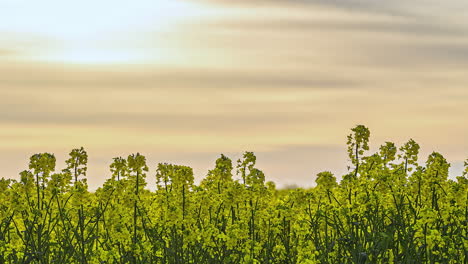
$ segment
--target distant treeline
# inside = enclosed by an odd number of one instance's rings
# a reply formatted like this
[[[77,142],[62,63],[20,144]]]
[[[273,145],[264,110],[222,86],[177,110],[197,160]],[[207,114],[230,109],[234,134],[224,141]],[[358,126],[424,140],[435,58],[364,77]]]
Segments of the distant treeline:
[[[57,172],[55,155],[47,153],[37,154],[30,158],[29,169],[20,173],[20,180],[0,179],[0,263],[282,263],[468,263],[468,159],[463,174],[454,180],[448,179],[449,164],[440,153],[432,152],[424,163],[418,163],[419,144],[412,140],[399,147],[390,142],[385,142],[376,153],[368,154],[370,132],[365,126],[359,125],[352,129],[347,141],[350,163],[348,172],[339,183],[331,172],[320,172],[316,178],[316,188],[278,190],[273,182],[265,182],[265,175],[256,165],[256,156],[247,151],[235,165],[228,157],[221,155],[200,185],[195,185],[191,167],[169,164],[159,164],[155,170],[150,172],[144,156],[138,154],[114,158],[110,168],[113,176],[94,192],[88,191],[86,177],[88,156],[83,148],[72,150],[63,170]],[[146,188],[146,177],[156,177],[156,189],[152,192]]]

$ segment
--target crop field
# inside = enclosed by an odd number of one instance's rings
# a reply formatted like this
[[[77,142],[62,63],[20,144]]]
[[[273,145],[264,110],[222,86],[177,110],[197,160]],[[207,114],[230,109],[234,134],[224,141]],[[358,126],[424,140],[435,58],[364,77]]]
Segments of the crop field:
[[[194,184],[193,169],[187,166],[161,163],[155,168],[149,168],[143,155],[137,154],[114,158],[110,170],[113,176],[95,191],[89,192],[86,179],[88,155],[82,147],[72,150],[63,170],[57,167],[55,155],[48,153],[35,154],[30,159],[28,169],[21,172],[19,180],[0,179],[0,263],[282,263],[468,263],[468,159],[463,175],[449,179],[449,164],[442,154],[434,152],[422,160],[418,156],[420,147],[413,139],[399,147],[391,142],[384,142],[375,154],[369,152],[370,131],[366,126],[358,125],[351,130],[347,139],[349,173],[338,177],[327,171],[317,174],[314,188],[277,189],[274,182],[265,181],[265,175],[256,165],[256,157],[253,152],[246,152],[236,163],[222,154],[199,185]],[[156,177],[157,187],[150,191],[145,180],[149,177]]]

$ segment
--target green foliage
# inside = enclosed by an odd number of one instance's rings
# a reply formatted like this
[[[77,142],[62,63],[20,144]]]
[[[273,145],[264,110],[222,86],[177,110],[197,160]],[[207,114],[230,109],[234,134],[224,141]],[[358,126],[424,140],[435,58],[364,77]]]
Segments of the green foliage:
[[[464,166],[465,168],[463,174],[463,176],[468,177],[468,159],[464,162]]]
[[[135,190],[138,194],[138,190],[144,188],[146,185],[145,177],[146,179],[146,173],[149,169],[146,163],[146,158],[140,154],[138,152],[137,154],[133,154],[128,156],[127,160],[128,170],[128,179],[132,185],[133,186],[135,186]]]
[[[394,143],[390,142],[385,142],[385,145],[382,145],[379,150],[380,150],[380,153],[379,153],[382,159],[384,165],[385,165],[389,162],[390,162],[394,161],[396,157],[397,149]]]
[[[146,177],[149,172],[145,157],[139,153],[115,158],[110,166],[111,178],[94,192],[89,192],[86,181],[88,155],[83,148],[72,150],[63,170],[57,173],[55,156],[47,153],[33,155],[30,160],[29,169],[21,172],[19,181],[0,178],[0,263],[271,263],[464,263],[468,261],[468,159],[463,174],[453,181],[448,176],[450,165],[440,153],[433,152],[421,166],[418,162],[419,145],[412,139],[399,148],[394,143],[385,142],[376,153],[366,156],[370,133],[366,126],[358,125],[348,137],[348,152],[354,171],[341,177],[340,183],[330,171],[319,172],[315,179],[317,186],[309,189],[293,188],[278,190],[273,182],[265,182],[265,175],[256,165],[256,157],[253,152],[246,152],[236,165],[238,180],[233,179],[233,165],[231,159],[222,154],[200,184],[196,186],[192,168],[181,165],[159,163],[154,173],[156,181],[155,191],[146,190]]]
[[[120,180],[120,178],[124,178],[128,175],[128,171],[127,160],[121,157],[117,157],[113,159],[114,161],[110,166],[110,170],[112,174],[112,179]]]
[[[34,155],[30,158],[29,169],[33,171],[37,178],[37,180],[43,184],[47,183],[50,173],[55,170],[56,163],[56,159],[54,155],[49,153],[44,153],[40,154],[36,154]]]
[[[338,185],[336,181],[336,177],[330,172],[329,171],[325,171],[317,174],[316,180],[317,186],[318,188],[322,188],[326,190],[330,190]]]
[[[87,167],[86,165],[88,161],[88,157],[87,153],[82,146],[80,149],[74,149],[70,152],[69,157],[70,155],[69,159],[66,160],[67,168],[62,171],[66,174],[74,177],[75,182],[78,182],[79,175],[85,177],[87,172]]]
[[[359,171],[360,160],[363,155],[365,150],[369,150],[369,144],[368,146],[369,141],[370,133],[369,129],[363,125],[357,125],[355,128],[351,129],[352,133],[348,135],[347,140],[348,150],[348,154],[350,158],[351,162],[355,167],[355,175],[356,177]]]
[[[401,147],[400,148],[401,154],[398,155],[398,157],[403,159],[404,160],[404,164],[405,172],[413,170],[411,169],[413,168],[408,168],[408,165],[413,165],[417,166],[417,163],[420,146],[412,139],[411,139]]]

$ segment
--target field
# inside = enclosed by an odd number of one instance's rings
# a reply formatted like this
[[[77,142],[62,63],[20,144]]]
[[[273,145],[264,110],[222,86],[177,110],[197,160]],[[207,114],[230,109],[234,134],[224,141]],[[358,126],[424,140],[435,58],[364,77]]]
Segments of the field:
[[[424,161],[418,162],[419,146],[413,139],[401,146],[386,141],[375,154],[368,154],[370,133],[366,126],[359,125],[352,129],[348,137],[349,173],[342,176],[340,183],[331,172],[320,172],[316,178],[316,188],[279,190],[273,182],[265,182],[265,174],[257,167],[255,153],[247,152],[235,164],[222,154],[200,185],[195,185],[191,167],[169,164],[159,164],[156,169],[148,169],[144,155],[133,154],[125,158],[115,157],[111,166],[112,177],[94,192],[88,191],[86,177],[88,156],[83,148],[72,150],[63,171],[57,171],[55,155],[48,153],[36,154],[30,158],[29,169],[21,172],[21,180],[0,179],[0,263],[283,263],[468,263],[468,160],[465,164],[465,172],[454,180],[448,178],[449,163],[440,153],[434,152]],[[151,191],[146,188],[146,178],[156,176],[157,190]]]

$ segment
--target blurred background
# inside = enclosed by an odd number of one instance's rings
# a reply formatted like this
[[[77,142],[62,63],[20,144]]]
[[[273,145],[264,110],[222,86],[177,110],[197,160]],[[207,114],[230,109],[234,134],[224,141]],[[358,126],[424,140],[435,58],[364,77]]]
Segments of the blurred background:
[[[420,163],[433,151],[441,152],[451,164],[451,178],[462,174],[463,160],[468,157],[468,73],[468,21],[465,16],[468,6],[465,1],[405,0],[383,1],[361,0],[166,0],[108,1],[0,0],[0,177],[17,178],[20,171],[27,169],[29,156],[35,153],[50,152],[57,154],[59,170],[72,147],[84,146],[89,155],[88,184],[95,190],[110,174],[108,169],[113,157],[139,152],[147,157],[150,168],[147,181],[153,182],[157,162],[170,162],[193,167],[198,181],[204,177],[222,152],[235,160],[245,151],[255,151],[258,167],[279,186],[312,186],[317,172],[331,170],[338,178],[347,171],[346,137],[354,125],[363,124],[371,129],[371,153],[387,140],[401,145],[412,137],[421,145]]]

